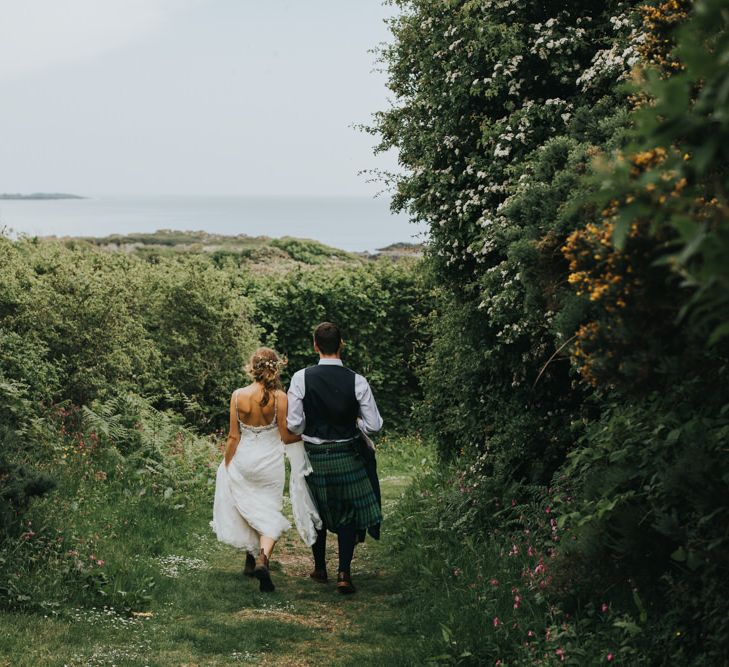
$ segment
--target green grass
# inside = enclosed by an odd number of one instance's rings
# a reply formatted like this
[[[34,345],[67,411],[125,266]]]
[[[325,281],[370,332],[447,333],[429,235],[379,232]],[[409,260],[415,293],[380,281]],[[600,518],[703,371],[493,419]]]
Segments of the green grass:
[[[122,498],[87,500],[97,509],[99,522],[115,533],[114,538],[99,537],[111,560],[124,559],[135,573],[154,571],[156,583],[144,617],[66,603],[42,612],[6,612],[0,615],[0,665],[18,667],[77,665],[226,665],[252,663],[267,665],[394,665],[420,664],[416,657],[422,637],[402,635],[406,625],[400,611],[405,593],[399,572],[392,568],[388,542],[388,522],[413,474],[433,460],[431,450],[414,438],[383,438],[378,453],[385,514],[382,542],[368,541],[357,549],[352,571],[358,594],[350,597],[338,596],[333,582],[323,586],[308,579],[311,563],[310,553],[293,529],[278,543],[271,569],[277,592],[261,595],[256,582],[242,576],[242,554],[217,542],[207,526],[211,514],[212,490],[182,512],[156,505],[153,498],[124,504]],[[173,555],[182,557],[176,578],[163,575],[161,558]],[[335,570],[336,542],[332,536],[329,547],[330,572]]]

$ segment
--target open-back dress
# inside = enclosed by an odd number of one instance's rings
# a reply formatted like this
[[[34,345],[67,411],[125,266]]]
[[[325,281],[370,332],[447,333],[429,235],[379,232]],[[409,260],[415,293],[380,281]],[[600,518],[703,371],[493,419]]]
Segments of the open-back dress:
[[[245,549],[251,553],[259,553],[259,534],[276,540],[291,526],[282,513],[283,495],[285,480],[284,447],[277,428],[276,401],[274,396],[274,414],[272,423],[261,426],[249,426],[237,418],[241,436],[234,455],[227,467],[222,460],[217,472],[212,526],[219,540],[236,547]],[[237,406],[237,389],[233,398]]]
[[[234,455],[228,466],[222,461],[217,470],[212,527],[219,541],[257,554],[259,550],[259,534],[277,540],[291,525],[282,513],[285,476],[284,450],[289,460],[291,468],[289,488],[293,514],[298,531],[305,543],[310,546],[316,539],[316,530],[321,528],[322,523],[305,479],[312,472],[309,460],[301,442],[285,445],[281,441],[277,425],[277,402],[274,396],[274,414],[272,423],[262,426],[251,426],[244,423],[237,417],[241,436]],[[237,406],[237,393],[236,389],[235,402]]]

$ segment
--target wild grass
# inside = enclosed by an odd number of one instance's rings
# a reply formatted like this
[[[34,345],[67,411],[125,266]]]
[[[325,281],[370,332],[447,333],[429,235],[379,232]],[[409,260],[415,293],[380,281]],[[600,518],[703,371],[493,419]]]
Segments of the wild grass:
[[[570,536],[561,534],[553,517],[549,495],[524,498],[511,495],[511,489],[491,487],[480,489],[473,487],[461,469],[443,464],[436,469],[425,470],[409,487],[392,514],[394,533],[390,535],[391,567],[399,571],[403,587],[400,603],[404,632],[420,640],[411,645],[408,657],[412,664],[507,665],[631,665],[650,664],[637,647],[636,637],[641,631],[632,616],[615,614],[610,605],[599,599],[568,612],[556,603],[560,596],[560,574],[555,558],[557,544]],[[469,515],[470,507],[479,508],[480,516]]]
[[[414,665],[419,636],[402,636],[407,625],[399,610],[404,594],[400,577],[390,564],[392,515],[412,475],[430,465],[433,451],[416,437],[382,437],[378,454],[385,512],[382,542],[369,540],[357,550],[353,574],[359,592],[350,598],[337,595],[333,583],[323,586],[310,581],[311,555],[293,530],[278,543],[272,567],[277,592],[267,595],[259,593],[256,582],[242,576],[243,555],[217,542],[209,529],[213,489],[206,482],[190,490],[184,508],[165,503],[164,494],[131,494],[101,479],[62,482],[56,494],[36,504],[30,515],[37,534],[23,544],[32,543],[41,532],[44,515],[50,525],[62,525],[64,537],[92,553],[115,584],[100,587],[105,593],[91,595],[82,578],[59,581],[47,580],[32,591],[40,599],[0,613],[0,665],[18,667],[45,665],[224,665],[254,663],[266,665]],[[332,538],[327,557],[336,559],[336,541]]]

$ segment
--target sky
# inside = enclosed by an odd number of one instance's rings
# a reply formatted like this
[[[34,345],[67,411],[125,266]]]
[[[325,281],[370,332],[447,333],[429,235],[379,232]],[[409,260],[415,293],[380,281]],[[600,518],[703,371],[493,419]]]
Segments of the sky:
[[[396,155],[373,156],[375,138],[352,127],[389,105],[384,73],[376,73],[375,55],[367,51],[390,37],[383,19],[393,10],[373,0],[0,0],[0,192],[66,192],[89,196],[112,195],[372,196],[384,188],[357,172],[370,169],[396,169]]]

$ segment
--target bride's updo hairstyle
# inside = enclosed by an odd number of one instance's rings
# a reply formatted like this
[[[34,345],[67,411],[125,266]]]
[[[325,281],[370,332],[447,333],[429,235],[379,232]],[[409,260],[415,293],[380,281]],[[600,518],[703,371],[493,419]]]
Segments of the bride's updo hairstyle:
[[[282,389],[280,377],[280,373],[287,363],[285,359],[280,358],[274,350],[266,347],[261,347],[256,350],[250,358],[245,370],[253,380],[263,385],[263,394],[261,402],[262,407],[266,406],[269,401],[271,392]]]

